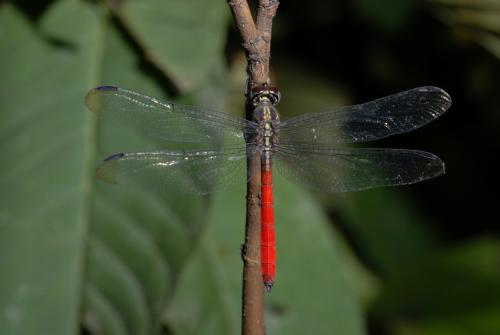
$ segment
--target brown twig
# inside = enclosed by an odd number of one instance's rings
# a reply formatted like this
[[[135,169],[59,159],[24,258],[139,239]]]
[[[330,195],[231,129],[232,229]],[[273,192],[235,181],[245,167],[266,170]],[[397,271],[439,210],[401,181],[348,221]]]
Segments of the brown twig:
[[[269,82],[269,65],[272,25],[272,21],[276,13],[279,3],[277,0],[259,0],[258,5],[256,18],[256,23],[254,22],[247,0],[227,0],[230,7],[243,41],[242,45],[246,52],[248,64],[247,70],[248,78],[248,89]]]
[[[242,335],[264,335],[264,290],[260,262],[260,209],[259,202],[260,180],[260,156],[258,152],[249,146],[247,164],[248,181],[247,186],[247,216],[245,234],[245,243],[242,249],[242,257],[244,265],[243,274]],[[243,41],[242,45],[246,52],[248,64],[247,69],[248,78],[247,93],[254,87],[269,83],[269,67],[272,26],[272,21],[276,13],[279,4],[278,0],[259,0],[255,23],[247,0],[227,0],[228,4],[231,10]],[[247,118],[251,119],[251,107],[247,103]]]

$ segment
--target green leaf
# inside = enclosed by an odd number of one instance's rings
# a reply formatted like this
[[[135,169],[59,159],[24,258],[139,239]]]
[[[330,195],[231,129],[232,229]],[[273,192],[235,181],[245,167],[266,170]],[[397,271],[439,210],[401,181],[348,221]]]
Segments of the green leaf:
[[[399,273],[393,273],[387,280],[387,290],[383,293],[378,309],[379,313],[398,314],[405,316],[410,316],[430,321],[434,321],[468,315],[474,315],[483,311],[499,310],[500,306],[500,271],[492,265],[500,262],[500,241],[490,238],[485,238],[468,242],[449,250],[445,250],[413,263],[411,267],[401,267]]]
[[[126,327],[123,320],[113,306],[102,295],[97,288],[90,284],[85,285],[85,291],[84,310],[93,312],[91,313],[85,313],[83,316],[84,322],[87,326],[90,332],[99,334],[103,334],[126,335],[127,333]]]
[[[89,259],[90,281],[101,293],[102,300],[117,310],[120,317],[126,323],[128,332],[134,334],[147,334],[158,333],[162,325],[161,317],[176,281],[176,277],[188,258],[197,240],[198,232],[204,221],[201,215],[207,204],[207,198],[187,196],[154,191],[141,185],[129,185],[122,187],[98,182],[92,206],[92,234],[119,266],[114,268],[120,269],[106,275],[106,270],[112,266],[103,263],[107,257],[93,257]],[[164,95],[155,81],[138,67],[139,59],[136,50],[128,44],[126,38],[112,24],[101,31],[100,40],[103,46],[99,53],[98,68],[102,69],[97,84],[114,84],[151,95],[160,97]],[[97,158],[101,159],[112,153],[161,147],[159,143],[125,132],[114,124],[98,123],[97,138]],[[221,93],[213,87],[222,87],[220,81],[224,78],[225,70],[220,59],[213,66],[207,76],[209,80],[199,88],[198,96],[206,102],[208,96],[219,103],[224,100],[219,97]],[[123,300],[123,296],[135,292],[135,299]],[[98,318],[97,311],[87,310],[88,314]],[[118,271],[121,275],[116,278],[111,275]],[[95,274],[104,275],[104,280]],[[208,88],[211,94],[204,93]],[[135,288],[130,288],[132,283]]]
[[[500,32],[500,24],[499,20],[500,14],[500,9],[495,10],[491,10],[487,8],[481,9],[475,9],[461,8],[459,7],[452,10],[449,9],[441,11],[442,18],[450,23],[464,25],[469,27],[482,29],[497,33]]]
[[[161,69],[180,90],[184,91],[191,90],[204,82],[215,64],[222,58],[229,12],[225,1],[219,0],[215,1],[195,0],[186,1],[182,0],[163,1],[159,0],[147,0],[145,1],[126,1],[118,12],[125,25],[145,51],[148,59]]]
[[[148,234],[147,230],[130,217],[126,215],[122,208],[111,202],[109,198],[98,196],[95,202],[94,219],[92,227],[92,233],[99,237],[102,242],[117,253],[121,258],[125,260],[130,271],[138,275],[137,279],[140,283],[144,291],[144,294],[151,306],[152,313],[157,315],[161,313],[168,293],[170,276],[169,263],[162,255],[153,238]],[[90,271],[103,260],[99,258],[89,260]]]
[[[500,38],[495,35],[487,33],[485,33],[478,36],[477,42],[490,52],[492,54],[499,59],[500,59]],[[500,14],[499,17],[500,19]]]
[[[500,327],[498,316],[500,309],[500,288],[497,284],[500,280],[500,272],[494,264],[500,263],[500,242],[496,238],[486,237],[466,242],[460,245],[434,253],[432,257],[424,258],[417,262],[412,263],[410,267],[402,267],[399,273],[394,273],[386,280],[386,288],[380,298],[379,302],[375,307],[375,313],[380,316],[386,315],[394,324],[395,334],[405,335],[432,334],[470,334],[489,335],[498,334]]]
[[[277,282],[271,293],[266,295],[266,329],[269,334],[302,334],[309,332],[316,334],[364,334],[358,307],[351,289],[347,283],[345,273],[337,254],[334,235],[320,209],[308,195],[295,186],[276,176],[275,181],[275,204],[277,228]],[[222,193],[215,198],[209,222],[201,243],[186,268],[166,317],[176,333],[189,334],[232,334],[239,331],[241,274],[240,245],[243,240],[244,227],[245,191],[241,188]]]
[[[202,223],[201,210],[206,206],[204,199],[154,193],[140,186],[123,188],[98,183],[95,178],[95,162],[115,150],[121,151],[156,144],[136,136],[125,136],[113,125],[101,125],[84,106],[83,99],[88,89],[101,84],[116,84],[160,97],[164,94],[154,77],[138,65],[142,63],[141,55],[99,6],[93,7],[69,0],[55,3],[39,20],[39,25],[34,26],[9,5],[2,5],[0,13],[0,42],[6,49],[0,62],[0,138],[0,154],[7,158],[0,163],[0,187],[5,191],[0,194],[0,267],[2,274],[0,289],[0,329],[10,334],[69,334],[77,332],[80,305],[83,301],[82,320],[87,330],[98,332],[145,334],[157,333],[161,326],[161,317],[179,272],[188,258]],[[214,66],[219,79],[224,72],[220,59]],[[221,85],[213,79],[205,87]],[[89,246],[87,239],[89,228],[92,242]],[[212,78],[212,68],[205,76]],[[90,257],[84,262],[88,250]],[[73,29],[79,27],[78,35]]]
[[[142,185],[117,186],[96,181],[95,190],[91,210],[91,233],[93,240],[99,241],[100,250],[96,257],[94,244],[90,246],[89,271],[89,281],[101,294],[101,300],[114,308],[126,325],[127,331],[132,334],[154,334],[160,332],[162,315],[178,273],[182,268],[190,253],[198,230],[202,222],[200,215],[203,207],[203,199],[151,191]],[[98,77],[93,85],[114,84],[159,97],[164,95],[155,81],[137,66],[139,59],[135,49],[128,44],[126,38],[104,16],[103,21],[104,28],[100,31],[99,40],[102,48],[96,55]],[[117,152],[158,148],[158,143],[123,131],[115,124],[99,123],[97,119],[96,144],[96,159],[102,159],[108,155]],[[85,310],[85,313],[99,319],[98,310]],[[131,299],[124,299],[127,295]]]
[[[412,202],[396,189],[383,188],[349,194],[349,198],[339,199],[337,208],[351,235],[355,236],[363,252],[380,272],[387,273],[396,273],[409,264],[417,259],[431,255],[436,247],[436,242],[432,234],[427,227],[432,225],[423,223],[429,220],[414,208]]]
[[[396,327],[395,334],[400,335],[468,335],[472,334],[477,335],[495,335],[499,333],[500,329],[500,321],[498,317],[500,312],[500,308],[479,311],[466,314],[460,314],[450,317],[426,322],[422,322],[418,324],[412,323],[401,323]]]
[[[82,96],[88,86],[92,47],[95,42],[96,17],[87,5],[74,1],[63,1],[56,4],[40,22],[42,29],[63,31],[69,31],[71,27],[79,27],[79,34],[63,34],[57,39],[35,27],[8,3],[3,3],[0,8],[0,43],[3,49],[0,64],[0,154],[3,158],[0,164],[0,270],[2,274],[0,289],[0,330],[6,334],[71,334],[77,331],[85,245],[88,226],[89,193],[92,177],[89,158],[91,150],[88,139],[91,134],[90,118],[82,103]]]
[[[115,308],[122,317],[129,332],[133,334],[152,334],[152,322],[148,308],[145,294],[138,280],[123,261],[102,243],[97,238],[93,238],[89,246],[90,253],[89,258],[89,280],[103,293],[103,297]],[[92,310],[85,313],[91,314]]]

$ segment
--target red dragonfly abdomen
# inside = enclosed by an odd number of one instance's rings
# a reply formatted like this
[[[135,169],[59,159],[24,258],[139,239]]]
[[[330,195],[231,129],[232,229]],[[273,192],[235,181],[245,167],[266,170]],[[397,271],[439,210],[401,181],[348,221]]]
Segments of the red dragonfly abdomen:
[[[261,264],[264,284],[267,290],[270,291],[274,283],[275,275],[275,262],[276,254],[275,239],[274,216],[273,201],[272,178],[272,171],[270,162],[267,166],[263,162],[261,170]]]

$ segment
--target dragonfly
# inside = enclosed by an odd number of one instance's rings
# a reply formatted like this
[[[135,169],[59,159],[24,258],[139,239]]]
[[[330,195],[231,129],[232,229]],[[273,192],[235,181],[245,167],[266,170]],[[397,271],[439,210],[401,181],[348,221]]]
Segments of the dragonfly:
[[[252,120],[199,107],[192,107],[166,101],[114,86],[100,86],[89,91],[85,99],[89,109],[113,127],[124,126],[157,141],[159,149],[114,153],[103,159],[97,169],[97,177],[105,182],[116,183],[139,182],[148,187],[175,192],[205,194],[222,189],[232,184],[247,181],[246,166],[249,155],[260,158],[261,189],[260,196],[261,218],[261,265],[263,283],[268,292],[274,285],[276,269],[276,246],[273,201],[273,167],[286,177],[304,186],[317,190],[332,192],[358,191],[375,187],[413,184],[445,173],[444,162],[435,155],[424,151],[407,149],[351,147],[353,144],[376,140],[414,130],[432,121],[444,113],[451,106],[451,98],[444,90],[431,86],[419,87],[361,104],[314,113],[308,113],[281,121],[277,107],[282,95],[276,87],[264,85],[252,89],[246,99],[252,111]]]

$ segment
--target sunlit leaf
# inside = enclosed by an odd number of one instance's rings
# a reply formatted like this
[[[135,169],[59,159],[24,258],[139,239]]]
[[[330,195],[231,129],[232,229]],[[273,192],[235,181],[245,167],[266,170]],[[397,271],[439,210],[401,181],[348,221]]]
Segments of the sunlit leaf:
[[[486,33],[481,35],[478,39],[478,43],[482,45],[485,49],[489,50],[495,56],[500,59],[500,39],[497,35],[489,34]]]
[[[182,268],[196,239],[197,227],[202,227],[199,215],[203,199],[153,192],[142,185],[130,185],[124,186],[110,185],[96,180],[94,175],[95,190],[91,210],[91,236],[98,241],[101,249],[110,257],[89,257],[89,281],[101,294],[101,299],[116,309],[120,317],[126,324],[129,332],[135,334],[145,334],[158,333],[161,327],[161,316],[170,295],[178,273]],[[98,77],[92,86],[107,84],[118,85],[161,97],[163,93],[153,79],[137,67],[138,55],[125,39],[104,15],[99,37],[102,44],[102,50],[96,54]],[[145,150],[156,146],[154,142],[125,132],[114,124],[102,123],[93,118],[97,126],[95,141],[96,147],[95,159],[99,160],[114,152],[137,150]],[[123,300],[124,296],[131,295],[132,291],[126,288],[134,282],[136,299]],[[113,267],[106,265],[106,258],[116,263],[115,270],[106,274],[106,270]],[[86,314],[99,319],[98,310],[86,310]],[[91,255],[95,252],[92,244],[90,248]],[[117,272],[122,274],[113,280]]]
[[[141,285],[138,280],[123,261],[101,242],[96,238],[92,238],[89,247],[89,260],[90,264],[88,274],[88,278],[106,298],[122,317],[129,332],[135,334],[151,334],[153,329],[153,321],[150,315],[145,293]],[[88,311],[86,313],[90,314],[92,312]]]
[[[92,284],[86,284],[85,288],[84,301],[84,311],[92,311],[92,313],[86,313],[81,317],[85,320],[83,322],[86,326],[89,332],[94,333],[124,335],[128,334],[123,320],[113,306],[109,302]]]
[[[9,4],[2,3],[0,9],[0,42],[2,49],[0,65],[0,184],[0,268],[2,273],[0,283],[0,330],[6,334],[72,334],[78,330],[78,317],[87,231],[89,226],[88,208],[92,177],[90,152],[93,144],[88,139],[92,132],[90,118],[82,103],[82,96],[91,81],[91,66],[97,19],[87,4],[75,1],[58,2],[40,21],[38,29]],[[79,27],[79,34],[66,34],[72,27]],[[62,32],[57,37],[50,34],[54,30]]]
[[[471,8],[482,9],[500,9],[500,3],[496,0],[429,0],[432,2],[448,6],[454,6]]]
[[[139,44],[143,47],[148,59],[156,65],[182,90],[188,90],[197,87],[206,79],[212,68],[220,59],[223,54],[225,32],[227,25],[229,12],[224,1],[220,0],[215,1],[193,0],[189,1],[179,0],[170,1],[154,0],[144,1],[126,1],[118,10],[120,16]]]
[[[439,5],[437,13],[439,18],[444,22],[457,31],[464,32],[473,41],[477,43],[499,58],[500,51],[498,33],[500,33],[500,2],[493,0],[431,0]]]

